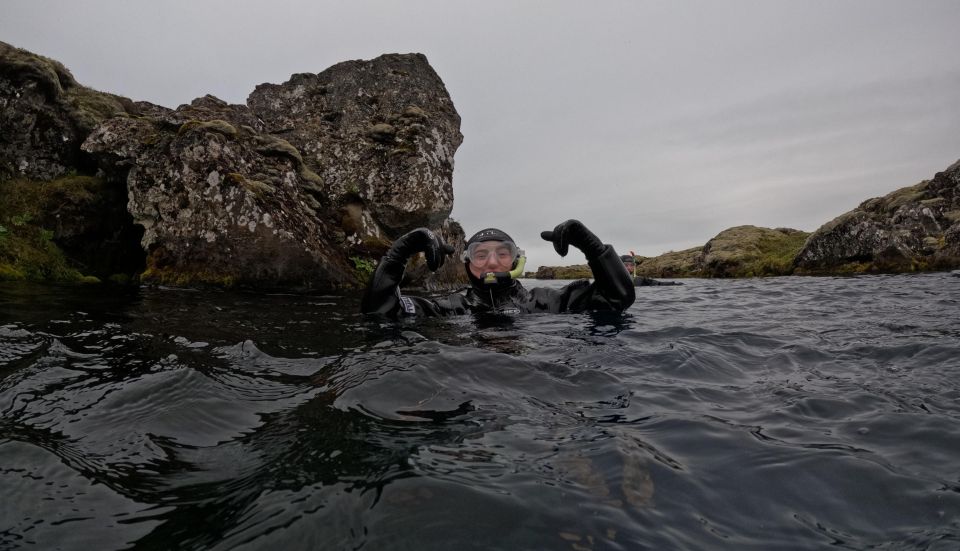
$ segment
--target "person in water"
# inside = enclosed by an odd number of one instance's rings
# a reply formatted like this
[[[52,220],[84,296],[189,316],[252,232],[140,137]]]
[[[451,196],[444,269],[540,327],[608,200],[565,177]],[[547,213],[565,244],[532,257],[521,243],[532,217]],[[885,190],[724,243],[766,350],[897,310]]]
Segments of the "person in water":
[[[636,264],[635,257],[631,255],[623,255],[619,258],[623,261],[624,266],[631,275],[635,286],[659,286],[682,285],[680,282],[662,281],[643,276],[636,276]]]
[[[471,285],[466,289],[435,300],[414,296],[402,295],[399,288],[407,262],[414,255],[423,251],[429,270],[436,271],[453,251],[429,229],[418,228],[398,238],[382,259],[373,276],[361,303],[361,312],[394,317],[415,315],[428,316],[471,313],[579,312],[589,310],[623,311],[635,301],[635,293],[631,278],[611,245],[605,244],[578,220],[567,220],[550,231],[541,232],[541,238],[551,242],[559,255],[565,257],[571,245],[583,252],[594,275],[594,281],[578,280],[558,289],[539,287],[527,290],[519,281],[525,261],[524,254],[508,234],[496,228],[487,228],[476,233],[467,241],[462,260]]]

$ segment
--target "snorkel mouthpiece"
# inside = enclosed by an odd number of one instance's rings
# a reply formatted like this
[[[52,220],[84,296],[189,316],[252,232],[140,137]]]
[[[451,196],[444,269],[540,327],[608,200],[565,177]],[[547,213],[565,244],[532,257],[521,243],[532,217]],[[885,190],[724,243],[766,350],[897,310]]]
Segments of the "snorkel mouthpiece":
[[[487,272],[483,277],[483,284],[488,285],[503,284],[508,283],[513,279],[517,279],[522,277],[526,259],[524,253],[521,249],[519,258],[518,256],[516,267],[508,272]]]

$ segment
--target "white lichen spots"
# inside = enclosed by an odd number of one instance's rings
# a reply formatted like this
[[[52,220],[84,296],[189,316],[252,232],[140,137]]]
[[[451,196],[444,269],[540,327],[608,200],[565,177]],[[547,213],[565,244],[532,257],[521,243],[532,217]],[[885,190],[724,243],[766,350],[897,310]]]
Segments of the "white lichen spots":
[[[209,174],[207,178],[207,182],[211,187],[220,185],[221,178],[220,175],[216,169]]]
[[[29,166],[29,162],[25,159],[21,159],[19,163],[19,168],[20,172],[25,172],[26,170]]]
[[[271,228],[273,227],[273,221],[271,216],[269,213],[265,213],[262,218],[262,222],[266,227]]]
[[[246,225],[248,230],[252,233],[254,232],[257,226],[257,222],[254,220],[250,220]]]
[[[208,230],[203,233],[203,235],[204,239],[209,243],[213,243],[216,239],[216,234],[212,231]]]

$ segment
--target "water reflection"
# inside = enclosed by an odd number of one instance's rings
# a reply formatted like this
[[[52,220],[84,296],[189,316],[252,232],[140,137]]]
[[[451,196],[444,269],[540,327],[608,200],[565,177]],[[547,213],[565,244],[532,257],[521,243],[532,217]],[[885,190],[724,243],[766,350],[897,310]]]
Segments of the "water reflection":
[[[388,323],[359,317],[354,296],[287,296],[144,289],[131,293],[0,286],[0,483],[7,489],[0,548],[139,548],[530,549],[819,548],[838,542],[860,549],[902,540],[922,549],[957,540],[960,505],[954,466],[960,440],[957,414],[960,292],[935,275],[883,281],[790,279],[734,282],[692,281],[665,294],[646,293],[626,315],[585,314],[508,317],[468,316]]]

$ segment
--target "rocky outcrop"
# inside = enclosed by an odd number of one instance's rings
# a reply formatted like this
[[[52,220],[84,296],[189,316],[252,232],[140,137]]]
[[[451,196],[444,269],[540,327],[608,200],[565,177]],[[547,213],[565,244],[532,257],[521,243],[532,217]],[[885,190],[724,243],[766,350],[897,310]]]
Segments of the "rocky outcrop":
[[[771,229],[747,225],[725,229],[708,242],[694,260],[695,270],[703,277],[746,277],[780,275],[786,275],[792,272],[792,261],[810,233],[788,228]]]
[[[395,234],[421,226],[438,227],[449,215],[453,206],[452,177],[454,154],[463,139],[459,131],[460,119],[443,84],[422,54],[406,55],[385,55],[370,61],[351,61],[338,64],[319,74],[298,74],[282,85],[265,84],[258,86],[248,99],[249,107],[263,123],[265,131],[290,143],[301,153],[304,164],[318,175],[326,193],[333,202],[360,201],[375,223]]]
[[[443,84],[422,54],[386,55],[370,61],[347,61],[318,74],[297,74],[284,84],[259,85],[244,105],[230,105],[210,95],[173,109],[99,93],[79,86],[59,63],[4,45],[0,63],[0,102],[4,141],[0,142],[0,182],[13,179],[42,183],[66,174],[88,174],[124,190],[127,224],[140,241],[144,281],[189,285],[198,283],[245,284],[262,287],[342,288],[362,285],[391,241],[412,227],[430,226],[462,252],[463,230],[449,218],[453,203],[452,178],[454,153],[462,141],[459,118]],[[465,281],[462,269],[452,261],[436,277],[412,264],[410,282],[436,288]]]
[[[593,278],[592,272],[588,265],[585,264],[581,265],[577,265],[558,267],[544,266],[540,266],[536,272],[531,275],[537,279],[545,280],[560,279],[572,279]]]
[[[0,42],[0,163],[0,181],[18,177],[47,181],[61,177],[78,170],[95,169],[80,151],[80,146],[86,136],[100,121],[125,112],[125,98],[99,92],[80,85],[62,64]]]
[[[797,273],[816,274],[821,273],[897,272],[931,270],[946,270],[960,266],[960,160],[932,179],[893,192],[885,196],[864,201],[855,209],[838,217],[820,228],[811,235],[795,259]]]
[[[137,272],[143,267],[143,255],[137,244],[139,233],[126,209],[127,193],[122,179],[105,173],[95,177],[98,168],[94,160],[80,150],[82,142],[97,124],[112,117],[125,116],[132,103],[124,98],[96,91],[80,85],[62,64],[0,42],[0,205],[0,277],[40,279],[80,279],[84,273],[105,278],[114,273]]]
[[[655,257],[636,257],[636,271],[638,275],[649,277],[665,278],[686,277],[696,277],[700,275],[697,266],[697,259],[702,255],[703,246],[677,251],[671,251]]]
[[[772,229],[747,225],[730,228],[721,232],[703,246],[676,252],[672,251],[656,257],[636,257],[636,276],[650,278],[709,277],[719,278],[788,275],[792,270],[792,260],[809,234],[801,231],[787,228]],[[537,279],[566,279],[572,277],[592,277],[587,266],[563,268],[541,266],[536,275]],[[568,273],[565,271],[578,268],[582,269]]]
[[[792,260],[809,234],[795,229],[783,228],[772,229],[748,225],[726,229],[710,240],[703,246],[650,258],[639,257],[637,264],[637,274],[648,277],[705,277],[714,278],[789,275],[792,270]]]

